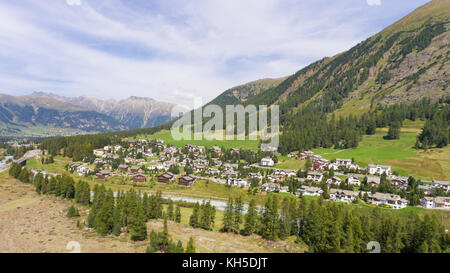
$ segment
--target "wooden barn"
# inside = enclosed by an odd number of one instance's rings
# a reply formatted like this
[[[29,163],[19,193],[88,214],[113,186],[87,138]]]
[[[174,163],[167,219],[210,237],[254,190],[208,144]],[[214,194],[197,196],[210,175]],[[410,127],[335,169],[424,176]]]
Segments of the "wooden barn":
[[[179,185],[188,186],[188,187],[193,186],[196,180],[196,177],[191,175],[186,175],[179,178],[178,183]]]

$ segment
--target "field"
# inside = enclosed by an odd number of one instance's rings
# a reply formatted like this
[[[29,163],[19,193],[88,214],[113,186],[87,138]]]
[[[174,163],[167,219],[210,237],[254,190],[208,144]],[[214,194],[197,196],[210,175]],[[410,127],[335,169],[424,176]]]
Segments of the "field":
[[[446,147],[441,149],[431,149],[427,151],[414,149],[416,138],[424,122],[414,122],[406,121],[401,131],[401,135],[399,140],[384,140],[383,137],[387,132],[387,128],[377,129],[376,135],[364,136],[358,147],[354,149],[339,150],[320,148],[312,151],[320,155],[329,160],[339,158],[354,158],[358,165],[365,167],[369,164],[383,164],[392,166],[393,170],[398,172],[401,175],[407,176],[411,175],[417,178],[427,180],[435,179],[438,180],[448,180],[450,177],[450,147]]]
[[[23,252],[27,253],[58,252],[70,252],[66,247],[70,241],[80,242],[81,252],[98,253],[113,252],[144,253],[149,241],[133,242],[124,234],[118,237],[110,236],[102,237],[87,228],[77,228],[77,221],[84,223],[88,212],[86,208],[78,206],[82,216],[77,219],[69,219],[65,215],[69,206],[73,204],[71,201],[58,199],[50,196],[41,196],[34,192],[32,185],[19,182],[4,173],[0,175],[0,253],[6,253]],[[261,253],[272,252],[303,252],[305,247],[294,243],[294,237],[284,241],[267,241],[258,236],[250,236],[246,237],[239,235],[218,232],[223,216],[223,212],[217,212],[216,217],[215,231],[207,231],[199,229],[194,229],[188,226],[188,221],[193,209],[182,208],[182,223],[169,222],[169,232],[174,240],[181,240],[186,247],[190,236],[194,237],[197,252],[257,252]],[[152,230],[158,231],[162,230],[162,222],[154,220],[147,223],[148,232]]]

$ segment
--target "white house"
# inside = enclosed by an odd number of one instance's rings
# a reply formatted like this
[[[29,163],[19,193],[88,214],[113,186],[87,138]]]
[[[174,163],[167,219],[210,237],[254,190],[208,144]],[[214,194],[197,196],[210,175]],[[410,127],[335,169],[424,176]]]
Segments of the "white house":
[[[323,174],[319,172],[308,172],[307,175],[307,180],[311,180],[317,182],[321,182],[323,178]]]
[[[227,184],[232,186],[245,187],[249,186],[249,184],[247,180],[241,179],[228,178],[227,180]]]
[[[274,162],[272,158],[268,157],[266,157],[262,159],[261,162],[261,166],[264,166],[269,167],[274,166]]]
[[[445,190],[445,191],[449,191],[450,189],[450,182],[446,181],[437,181],[433,180],[432,182],[432,186],[436,188],[441,188]]]
[[[327,179],[326,183],[331,184],[340,185],[342,181],[339,177],[335,176],[333,177],[332,177],[328,179]]]
[[[320,196],[323,192],[323,190],[321,188],[317,187],[306,186],[302,186],[298,189],[298,193],[307,196]]]
[[[104,155],[105,153],[106,152],[102,149],[95,149],[94,151],[93,149],[93,153],[95,156],[99,156],[100,157]]]
[[[450,209],[450,197],[423,197],[421,200],[421,206],[425,208],[429,208],[446,209]]]
[[[354,191],[345,190],[335,189],[330,189],[330,200],[335,201],[347,202],[351,202],[356,199],[356,198],[359,194],[358,192]]]
[[[390,166],[376,165],[369,164],[367,168],[367,170],[370,174],[375,175],[375,174],[380,175],[381,175],[384,173],[388,176],[392,175],[391,174],[391,168]]]
[[[407,200],[401,198],[400,196],[392,194],[384,193],[376,193],[374,194],[369,196],[368,202],[377,205],[382,205],[390,207],[396,209],[404,208],[407,206],[408,202]]]
[[[360,186],[361,182],[357,177],[353,176],[349,176],[347,182],[348,180],[348,183],[349,185]]]

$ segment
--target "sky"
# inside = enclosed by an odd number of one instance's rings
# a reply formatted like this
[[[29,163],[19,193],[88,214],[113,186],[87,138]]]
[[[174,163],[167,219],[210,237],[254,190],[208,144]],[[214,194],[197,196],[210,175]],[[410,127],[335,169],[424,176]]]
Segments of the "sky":
[[[49,92],[70,97],[84,95],[105,99],[124,99],[130,96],[149,97],[158,100],[184,105],[196,98],[206,103],[231,87],[262,78],[276,78],[290,75],[316,60],[342,52],[373,35],[428,1],[420,0],[248,0],[166,0],[162,1],[142,0],[22,0],[18,1],[0,0],[0,93],[23,95],[36,91]]]

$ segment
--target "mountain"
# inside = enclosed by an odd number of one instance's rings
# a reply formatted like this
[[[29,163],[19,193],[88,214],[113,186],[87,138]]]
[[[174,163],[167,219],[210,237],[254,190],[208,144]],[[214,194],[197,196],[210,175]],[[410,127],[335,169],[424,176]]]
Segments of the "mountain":
[[[209,103],[224,107],[228,104],[259,105],[279,105],[281,129],[279,150],[283,152],[321,147],[350,148],[356,147],[363,134],[375,132],[375,127],[385,127],[394,122],[402,122],[406,116],[428,119],[446,114],[434,112],[443,107],[431,103],[438,102],[444,106],[450,103],[449,73],[450,9],[450,0],[434,0],[422,6],[377,34],[363,41],[352,48],[333,57],[326,57],[311,64],[292,75],[255,88],[258,81],[227,90]]]
[[[274,87],[278,85],[288,77],[284,77],[282,78],[274,78],[276,79],[269,78],[258,80],[241,85],[232,88],[226,91],[209,103],[209,104],[224,105],[232,105],[239,104],[245,102],[248,98],[253,97],[265,91],[270,88]]]
[[[173,104],[161,102],[148,98],[132,97],[121,101],[109,100],[102,100],[86,96],[71,98],[43,92],[35,92],[29,95],[21,96],[0,95],[0,135],[53,135],[81,133],[115,131],[156,126],[170,121]]]
[[[175,105],[170,103],[162,102],[150,98],[138,97],[133,96],[123,100],[118,101],[110,99],[111,100],[101,100],[93,97],[85,96],[81,96],[79,97],[71,98],[59,97],[60,100],[88,109],[105,114],[127,125],[129,129],[146,128],[163,124],[171,120],[171,110]]]
[[[43,97],[38,94],[33,94],[25,96],[13,96],[0,94],[0,135],[21,135],[25,134],[30,135],[49,135],[44,131],[54,131],[50,129],[60,129],[60,131],[56,130],[55,134],[65,133],[86,132],[101,132],[127,129],[127,127],[109,116],[74,105],[49,97]]]

